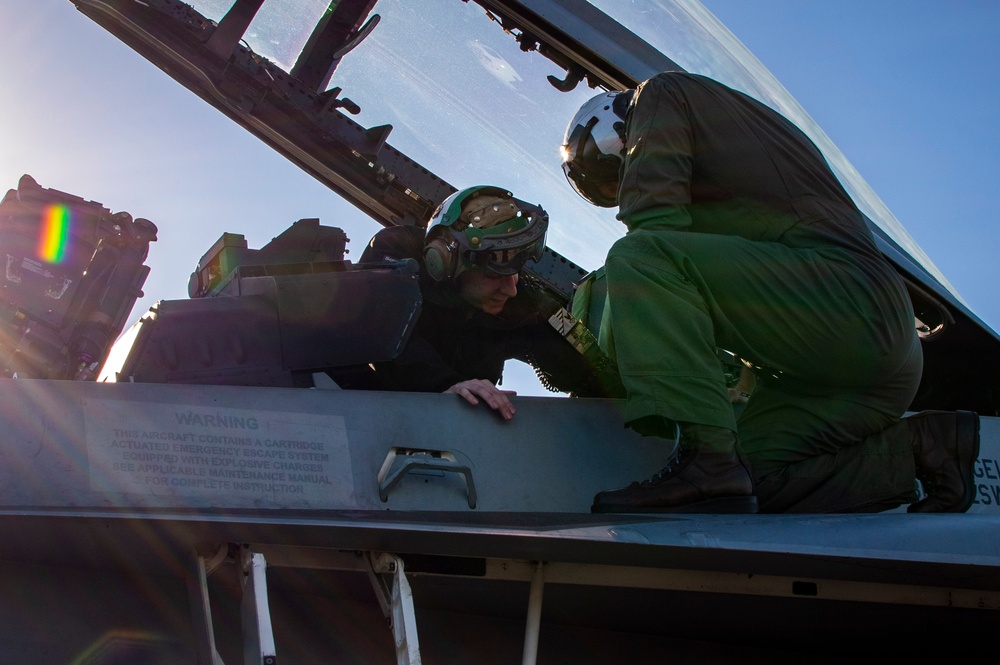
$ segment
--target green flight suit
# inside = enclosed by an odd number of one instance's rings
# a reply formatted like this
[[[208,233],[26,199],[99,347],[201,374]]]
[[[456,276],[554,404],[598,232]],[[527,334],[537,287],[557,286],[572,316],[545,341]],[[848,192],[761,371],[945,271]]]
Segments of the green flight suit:
[[[665,72],[640,85],[626,121],[626,152],[621,172],[618,216],[630,231],[610,249],[606,264],[613,349],[627,392],[625,422],[653,416],[734,429],[753,467],[756,490],[763,512],[829,512],[879,510],[915,499],[913,451],[897,423],[916,393],[923,364],[911,305],[902,279],[879,253],[866,222],[811,141],[784,117],[749,97],[702,76]],[[758,384],[737,425],[716,350],[730,350],[756,369]]]

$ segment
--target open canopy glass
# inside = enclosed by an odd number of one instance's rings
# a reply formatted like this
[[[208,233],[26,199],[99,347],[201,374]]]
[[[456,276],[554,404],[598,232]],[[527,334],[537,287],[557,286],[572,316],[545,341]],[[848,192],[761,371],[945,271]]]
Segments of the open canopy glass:
[[[522,50],[517,30],[509,32],[481,5],[460,0],[379,0],[372,11],[380,19],[368,37],[342,59],[331,82],[361,108],[354,120],[367,127],[389,124],[394,128],[388,141],[396,148],[455,187],[495,183],[544,206],[552,217],[548,246],[588,270],[600,266],[611,243],[625,232],[611,210],[596,209],[579,198],[565,182],[557,152],[567,123],[582,103],[597,91],[582,83],[569,92],[559,92],[546,77],[565,78],[567,72],[539,53]],[[840,151],[764,66],[697,0],[592,0],[592,4],[684,69],[714,78],[764,101],[799,125],[818,145],[857,204],[887,236],[957,297],[946,280]],[[289,72],[315,25],[331,4],[326,0],[266,0],[243,38],[250,49]],[[208,18],[219,21],[231,7],[231,0],[197,0],[193,6]]]

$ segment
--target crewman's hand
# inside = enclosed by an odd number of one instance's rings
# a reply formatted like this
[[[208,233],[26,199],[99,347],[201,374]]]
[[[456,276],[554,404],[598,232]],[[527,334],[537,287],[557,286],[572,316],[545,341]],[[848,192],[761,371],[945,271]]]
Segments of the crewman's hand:
[[[743,366],[738,384],[734,387],[728,388],[728,392],[730,400],[733,404],[746,404],[748,401],[756,386],[756,375],[748,367]]]
[[[455,393],[461,396],[472,405],[477,405],[482,398],[491,408],[495,410],[506,420],[512,419],[515,413],[515,408],[507,397],[516,395],[516,391],[502,390],[489,381],[484,379],[471,379],[455,384],[443,392],[448,393]]]

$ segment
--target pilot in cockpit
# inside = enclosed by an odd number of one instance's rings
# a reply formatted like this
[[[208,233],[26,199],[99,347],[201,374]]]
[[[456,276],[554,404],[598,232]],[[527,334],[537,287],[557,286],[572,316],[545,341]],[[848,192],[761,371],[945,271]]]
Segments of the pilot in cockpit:
[[[437,208],[426,229],[410,226],[389,227],[375,234],[362,254],[360,263],[412,259],[417,261],[423,302],[421,316],[405,348],[395,360],[374,365],[381,387],[391,390],[456,393],[473,405],[483,401],[509,421],[515,414],[510,391],[499,388],[505,360],[517,359],[533,365],[545,386],[578,396],[613,396],[622,394],[615,368],[596,366],[564,339],[548,321],[562,306],[520,273],[524,263],[542,257],[549,219],[547,213],[539,206],[518,199],[504,188],[477,185],[454,193]]]

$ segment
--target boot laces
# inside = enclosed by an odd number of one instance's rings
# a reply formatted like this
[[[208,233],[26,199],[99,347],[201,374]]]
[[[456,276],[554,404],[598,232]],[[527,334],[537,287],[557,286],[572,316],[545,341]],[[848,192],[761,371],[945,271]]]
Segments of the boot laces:
[[[689,451],[679,447],[675,447],[671,458],[665,466],[658,471],[650,478],[639,483],[640,486],[645,487],[655,485],[663,482],[675,476],[681,472],[685,466],[684,461],[690,457]]]
[[[680,422],[675,421],[675,429],[673,445],[668,456],[668,460],[667,464],[650,478],[637,484],[644,487],[658,484],[676,475],[683,468],[682,464],[682,460],[685,456],[680,444],[681,436]]]
[[[937,490],[947,487],[948,483],[946,476],[946,464],[939,468],[922,468],[918,467],[916,477],[921,483],[928,494],[932,493]]]

